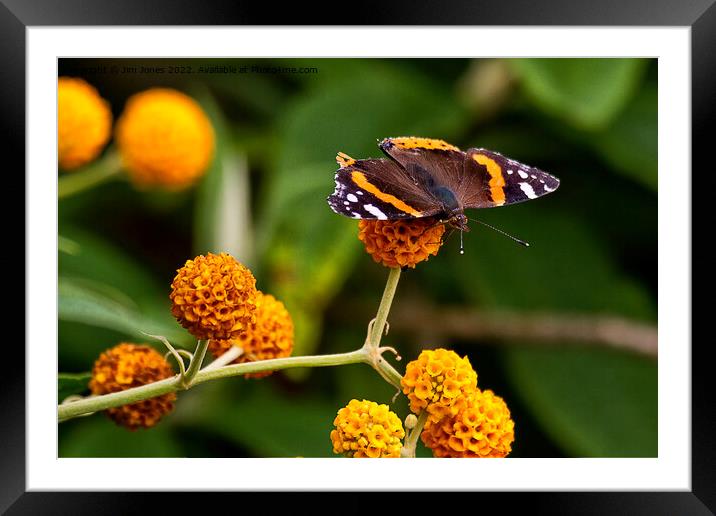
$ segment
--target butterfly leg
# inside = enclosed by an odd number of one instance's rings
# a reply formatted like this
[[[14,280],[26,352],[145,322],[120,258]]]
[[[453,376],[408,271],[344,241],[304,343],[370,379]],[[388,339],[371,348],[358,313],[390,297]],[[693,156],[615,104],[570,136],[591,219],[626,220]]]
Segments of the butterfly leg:
[[[434,224],[426,226],[421,233],[420,232],[419,238],[423,236],[426,232],[431,230],[441,225],[448,223],[448,221],[440,219],[436,219]],[[441,244],[445,241],[441,238],[441,242],[428,242],[428,244]]]

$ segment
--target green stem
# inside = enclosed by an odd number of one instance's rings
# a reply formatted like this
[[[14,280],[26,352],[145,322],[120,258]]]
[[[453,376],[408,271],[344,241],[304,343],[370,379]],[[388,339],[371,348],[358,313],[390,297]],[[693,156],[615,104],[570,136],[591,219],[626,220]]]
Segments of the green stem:
[[[198,341],[197,346],[188,368],[182,378],[182,384],[185,389],[189,388],[200,370],[208,347],[209,339],[203,339]]]
[[[370,364],[380,375],[385,380],[399,390],[402,389],[401,383],[402,375],[388,362],[381,356],[379,347],[377,352],[372,348],[365,348],[369,356],[374,357]]]
[[[58,408],[58,418],[60,422],[86,414],[133,403],[179,390],[183,388],[181,383],[182,378],[179,374],[169,378],[138,387],[95,397],[90,397],[77,401],[59,405]]]
[[[82,168],[82,169],[64,174],[58,179],[58,198],[60,199],[68,197],[89,189],[121,174],[122,170],[122,165],[118,154],[114,151],[109,151],[104,158]]]
[[[381,348],[380,344],[386,324],[391,305],[395,294],[400,277],[401,272],[401,268],[391,268],[381,300],[376,317],[369,326],[369,332],[363,348],[368,354],[370,358],[370,364],[380,375],[385,380],[400,390],[402,375],[396,370],[382,356],[384,350],[393,348]]]
[[[200,340],[186,373],[146,385],[110,394],[88,398],[58,406],[58,419],[62,421],[85,414],[128,404],[180,390],[186,389],[204,382],[216,379],[266,371],[271,371],[299,367],[318,367],[335,366],[356,363],[368,363],[387,381],[400,390],[402,375],[396,370],[381,356],[386,349],[379,346],[390,308],[400,276],[400,268],[392,268],[369,336],[363,347],[355,351],[340,354],[292,357],[229,365],[201,370],[201,366],[208,346],[208,340]]]
[[[390,309],[400,276],[401,272],[401,268],[391,268],[389,274],[388,278],[375,320],[372,327],[372,331],[368,343],[375,348],[378,347],[381,339]]]
[[[240,364],[235,364],[215,369],[204,371],[200,370],[193,378],[190,387],[211,380],[257,372],[278,370],[299,367],[319,367],[334,366],[358,363],[370,363],[369,354],[362,348],[355,351],[340,354],[281,358]],[[180,374],[170,378],[149,384],[105,395],[88,398],[58,406],[58,417],[60,422],[82,415],[128,404],[184,389],[183,379]]]
[[[367,353],[362,349],[350,352],[337,354],[291,357],[259,361],[240,364],[233,364],[219,368],[200,371],[194,380],[193,385],[199,384],[207,381],[250,373],[300,367],[326,367],[368,362]]]
[[[429,415],[427,410],[423,410],[419,415],[415,426],[406,438],[401,453],[401,458],[414,458],[417,446],[417,442]]]

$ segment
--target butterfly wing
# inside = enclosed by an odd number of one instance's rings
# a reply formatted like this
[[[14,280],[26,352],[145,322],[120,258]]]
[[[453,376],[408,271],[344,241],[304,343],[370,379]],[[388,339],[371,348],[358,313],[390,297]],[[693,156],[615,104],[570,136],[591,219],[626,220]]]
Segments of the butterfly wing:
[[[473,148],[465,152],[441,140],[411,137],[385,138],[378,146],[390,159],[355,160],[342,153],[338,154],[337,161],[341,167],[335,175],[336,189],[328,199],[328,204],[336,213],[353,218],[391,220],[442,215],[464,208],[485,208],[513,204],[537,198],[558,189],[559,179],[545,172],[485,149]]]
[[[443,186],[447,187],[457,194],[463,181],[464,173],[464,153],[458,148],[442,140],[412,137],[402,137],[398,138],[387,138],[380,142],[379,146],[384,153],[402,166],[413,181],[417,185],[424,191],[431,192],[437,187]]]
[[[471,148],[466,151],[464,169],[463,203],[466,208],[486,208],[514,204],[537,198],[555,191],[560,183],[559,179],[539,169],[521,163],[506,157],[496,152],[478,148]]]
[[[394,161],[385,159],[354,160],[342,153],[338,155],[337,160],[341,167],[336,173],[335,180],[336,185],[333,194],[328,197],[328,204],[334,212],[351,218],[389,220],[424,217],[435,215],[438,211],[435,204],[422,188],[413,181],[404,168]]]

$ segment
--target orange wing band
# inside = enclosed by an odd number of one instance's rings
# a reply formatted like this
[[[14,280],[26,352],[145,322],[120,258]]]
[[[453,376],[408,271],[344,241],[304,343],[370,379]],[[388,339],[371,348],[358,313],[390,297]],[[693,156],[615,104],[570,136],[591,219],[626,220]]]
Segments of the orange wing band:
[[[478,163],[486,166],[490,179],[488,184],[490,188],[490,194],[493,201],[499,206],[505,204],[505,195],[504,188],[506,184],[500,165],[492,159],[482,154],[474,154],[473,159]]]
[[[369,182],[365,175],[361,172],[353,171],[351,174],[351,178],[356,185],[370,193],[382,201],[393,206],[398,209],[415,217],[420,217],[423,213],[410,206],[393,195],[387,194],[379,190],[376,186]]]
[[[387,138],[383,141],[388,141],[392,143],[397,147],[403,149],[426,149],[445,150],[460,151],[459,148],[444,141],[439,139],[435,139],[415,137],[400,137],[398,138]]]

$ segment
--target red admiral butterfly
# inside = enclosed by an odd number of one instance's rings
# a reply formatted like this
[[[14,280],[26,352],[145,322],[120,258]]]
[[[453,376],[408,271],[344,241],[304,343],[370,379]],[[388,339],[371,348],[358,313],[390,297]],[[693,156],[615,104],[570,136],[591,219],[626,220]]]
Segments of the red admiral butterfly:
[[[385,138],[378,145],[388,158],[357,160],[339,152],[336,159],[340,167],[335,176],[336,187],[334,193],[328,197],[328,204],[334,212],[351,218],[389,220],[425,217],[434,217],[462,231],[469,231],[464,208],[487,208],[513,204],[533,199],[552,192],[559,187],[559,179],[545,172],[510,159],[496,152],[478,148],[471,148],[464,152],[442,140],[413,137]]]

